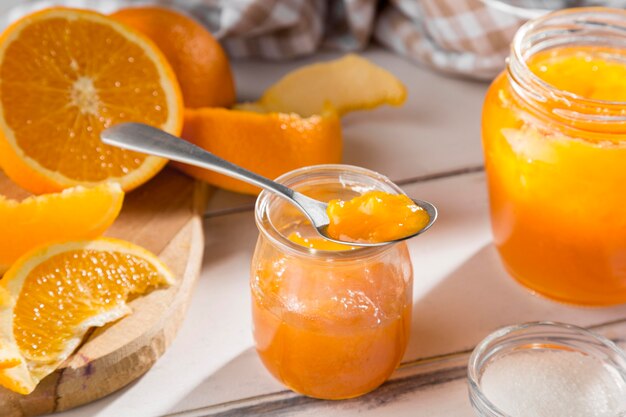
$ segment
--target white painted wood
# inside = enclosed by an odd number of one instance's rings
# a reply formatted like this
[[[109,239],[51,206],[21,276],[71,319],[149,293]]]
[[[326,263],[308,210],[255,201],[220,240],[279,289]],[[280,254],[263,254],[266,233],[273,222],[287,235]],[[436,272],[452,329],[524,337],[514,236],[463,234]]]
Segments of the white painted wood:
[[[479,173],[405,186],[406,193],[436,202],[441,212],[441,219],[432,230],[409,243],[415,269],[414,309],[412,335],[405,361],[468,349],[497,327],[512,323],[542,319],[559,320],[587,326],[626,317],[626,307],[594,309],[572,307],[536,297],[515,283],[502,269],[490,241],[486,194],[483,174]],[[171,348],[146,376],[121,394],[68,414],[63,417],[138,415],[158,415],[183,411],[280,391],[282,387],[264,370],[252,348],[248,273],[249,261],[255,244],[256,232],[252,211],[210,218],[205,223],[206,247],[203,271],[185,323]],[[434,414],[408,414],[412,410],[435,410],[439,398],[447,399],[440,404],[448,414],[462,416],[467,407],[465,389],[457,384],[444,389],[436,395],[417,394],[398,403],[398,415],[438,415]],[[337,415],[352,415],[362,409],[348,407]],[[225,235],[237,238],[224,239]]]
[[[480,145],[480,116],[483,99],[487,84],[447,77],[421,67],[379,48],[373,48],[360,54],[387,69],[401,79],[408,89],[408,99],[404,106],[399,108],[386,107],[368,111],[352,113],[343,119],[345,147],[344,163],[362,166],[378,171],[397,181],[429,173],[445,171],[462,167],[482,164],[482,153]],[[265,89],[289,71],[309,63],[341,57],[342,53],[324,52],[308,58],[282,63],[271,62],[241,61],[233,63],[239,100],[253,100],[259,97]]]
[[[215,405],[203,406],[198,405],[169,415],[180,417],[203,417],[217,415],[242,415],[271,416],[282,415],[302,417],[323,415],[344,416],[376,416],[387,415],[401,417],[470,417],[474,415],[469,401],[466,380],[466,365],[470,351],[430,361],[422,361],[403,365],[386,384],[372,393],[355,399],[337,402],[312,400],[284,390],[267,395],[258,396],[236,401],[227,401]],[[249,389],[246,383],[234,378],[239,369],[247,369],[246,373],[250,375],[250,369],[257,373],[254,354],[246,354],[239,357],[237,366],[231,365],[225,369],[229,376],[222,382],[231,382],[240,392]],[[618,346],[625,347],[626,319],[621,322],[592,327],[594,331],[617,342]],[[219,389],[219,384],[207,384],[197,389],[212,390]],[[195,405],[188,400],[187,405]]]

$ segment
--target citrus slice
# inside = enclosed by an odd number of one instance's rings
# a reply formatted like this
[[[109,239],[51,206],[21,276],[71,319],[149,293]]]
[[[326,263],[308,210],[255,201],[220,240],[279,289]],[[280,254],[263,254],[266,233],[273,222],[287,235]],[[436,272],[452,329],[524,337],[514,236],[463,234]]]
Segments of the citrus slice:
[[[220,44],[206,28],[192,18],[179,12],[161,7],[147,6],[125,8],[117,11],[110,16],[138,30],[152,40],[159,48],[167,58],[177,76],[183,96],[185,107],[195,108],[202,107],[231,107],[235,102],[235,88],[228,58]]]
[[[340,120],[334,111],[326,111],[322,114],[305,118],[292,114],[275,113],[261,114],[252,112],[214,108],[186,109],[183,138],[225,159],[269,178],[275,178],[294,169],[310,165],[341,162],[342,138]],[[223,188],[238,192],[255,194],[260,190],[253,186],[207,170],[188,166],[180,165],[180,169],[197,178]]]
[[[354,110],[370,109],[385,104],[398,106],[404,103],[407,95],[405,86],[393,74],[361,57],[351,54],[340,59],[306,66],[289,73],[275,84],[267,89],[259,101],[237,106],[242,109],[261,112],[293,112],[305,117],[321,113],[326,105],[330,104],[341,115]]]
[[[76,187],[67,189],[60,193],[50,194],[28,198],[22,201],[11,200],[0,195],[0,228],[2,235],[0,242],[0,275],[22,255],[35,247],[43,244],[67,240],[88,239],[100,236],[114,221],[121,210],[124,194],[119,185],[115,183],[105,183],[93,188]]]
[[[143,294],[152,288],[172,284],[175,280],[166,267],[155,255],[135,245],[115,239],[101,238],[93,241],[68,242],[41,247],[23,256],[9,269],[0,283],[0,300],[4,300],[0,308],[0,363],[18,363],[12,367],[0,370],[0,385],[22,394],[27,394],[33,391],[40,380],[55,370],[79,345],[88,330],[119,319],[132,311],[126,302],[130,297]]]
[[[147,123],[178,135],[182,127],[182,97],[174,74],[165,57],[149,39],[118,21],[95,12],[62,8],[52,8],[26,16],[7,28],[0,37],[0,164],[8,176],[25,189],[37,194],[57,191],[72,186],[114,181],[120,183],[124,190],[130,190],[151,178],[166,164],[165,160],[103,145],[98,136],[103,129],[119,122],[131,121]]]

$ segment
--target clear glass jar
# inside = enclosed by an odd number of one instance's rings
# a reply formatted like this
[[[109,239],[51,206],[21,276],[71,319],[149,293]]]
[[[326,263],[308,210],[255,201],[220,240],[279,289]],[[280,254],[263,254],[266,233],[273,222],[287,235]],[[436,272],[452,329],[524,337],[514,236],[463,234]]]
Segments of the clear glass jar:
[[[593,98],[554,87],[532,71],[529,63],[544,56],[549,64],[557,61],[559,54],[591,54],[616,67],[626,66],[626,11],[614,9],[582,8],[557,12],[529,22],[520,29],[514,39],[506,70],[493,82],[487,94],[483,110],[483,142],[494,242],[509,273],[525,286],[550,298],[570,303],[590,305],[606,305],[626,302],[626,194],[626,102]],[[596,81],[588,77],[570,85],[575,89],[584,90],[585,82]],[[564,71],[561,78],[573,76]],[[546,65],[540,71],[550,70]]]
[[[606,338],[579,327],[567,324],[548,322],[532,322],[502,328],[492,333],[477,345],[470,357],[468,364],[468,388],[470,401],[477,415],[481,417],[509,417],[489,395],[489,388],[485,387],[484,376],[489,367],[511,355],[526,355],[527,359],[520,367],[528,364],[528,355],[540,355],[551,353],[580,354],[579,358],[573,360],[574,365],[581,358],[590,358],[602,369],[602,375],[607,377],[609,387],[604,386],[605,391],[589,389],[591,401],[599,401],[599,405],[608,408],[619,408],[617,412],[604,413],[596,407],[598,414],[613,417],[626,416],[624,408],[626,383],[626,354],[614,343]],[[509,381],[500,384],[499,394],[520,396],[521,385],[526,383],[547,385],[561,379],[563,386],[571,382],[576,387],[581,387],[580,381],[568,381],[565,375],[524,375],[507,372],[506,377]],[[556,415],[541,411],[549,407],[546,403],[554,402],[558,413],[566,414],[565,407],[559,404],[559,400],[563,400],[561,393],[543,391],[548,395],[536,395],[529,401],[536,401],[530,404],[526,401],[521,402],[528,408],[538,407],[532,410],[526,410],[527,415]],[[600,394],[606,394],[606,388],[614,391],[617,395],[604,397],[614,404],[601,401]],[[529,374],[535,366],[525,366],[523,372]],[[577,379],[586,378],[591,379],[591,375],[577,375]],[[586,412],[579,408],[576,415]]]
[[[301,213],[282,198],[262,191],[256,203],[256,221],[260,233],[251,267],[252,310],[256,348],[264,364],[274,377],[293,390],[308,396],[326,399],[343,399],[358,396],[373,390],[385,381],[399,364],[407,345],[410,331],[412,304],[412,266],[405,242],[374,248],[355,248],[334,244],[324,250],[307,248],[289,239],[296,233],[302,238],[316,239],[316,233]],[[349,199],[370,190],[380,190],[392,193],[403,193],[400,189],[382,175],[365,169],[343,165],[322,165],[299,169],[281,176],[278,181],[314,198],[325,201],[336,198]]]

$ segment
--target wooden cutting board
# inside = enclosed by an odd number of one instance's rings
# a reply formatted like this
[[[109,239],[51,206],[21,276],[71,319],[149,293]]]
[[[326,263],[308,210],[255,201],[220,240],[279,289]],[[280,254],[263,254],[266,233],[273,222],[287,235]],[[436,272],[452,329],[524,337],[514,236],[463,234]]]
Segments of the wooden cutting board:
[[[122,212],[106,235],[127,240],[140,245],[157,254],[170,268],[178,280],[176,284],[166,289],[156,290],[131,302],[132,314],[114,323],[93,331],[78,350],[55,372],[43,380],[32,394],[23,396],[0,387],[0,416],[5,417],[31,416],[65,410],[90,402],[107,395],[123,387],[145,373],[165,351],[174,338],[183,320],[196,279],[199,275],[204,245],[202,222],[202,215],[209,197],[209,187],[185,176],[171,168],[167,168],[149,183],[126,195]],[[0,193],[15,198],[25,197],[25,193],[13,186],[0,170]]]

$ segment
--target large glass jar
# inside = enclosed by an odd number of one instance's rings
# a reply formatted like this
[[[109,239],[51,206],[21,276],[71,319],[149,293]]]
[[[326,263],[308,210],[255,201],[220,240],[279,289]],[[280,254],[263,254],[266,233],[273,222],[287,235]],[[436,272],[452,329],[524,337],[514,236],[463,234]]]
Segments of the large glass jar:
[[[534,291],[559,301],[590,305],[605,305],[626,302],[626,110],[626,11],[600,8],[563,10],[529,22],[519,30],[513,42],[507,68],[493,83],[488,92],[483,111],[483,142],[489,191],[494,242],[508,271],[520,282]],[[554,72],[550,65],[559,65],[559,70]]]
[[[262,191],[256,203],[256,220],[260,233],[251,268],[252,310],[256,348],[267,369],[283,384],[295,391],[313,397],[327,399],[351,398],[373,390],[385,381],[399,364],[407,345],[410,331],[412,303],[412,266],[405,242],[375,248],[354,248],[318,239],[315,231],[301,213],[280,197]],[[284,175],[278,181],[314,198],[325,201],[336,198],[349,199],[370,190],[380,190],[392,193],[401,193],[400,189],[383,176],[365,169],[342,165],[324,165],[300,169]]]

